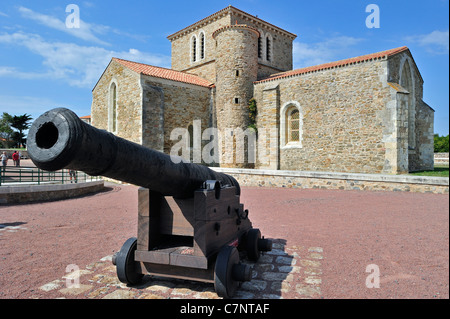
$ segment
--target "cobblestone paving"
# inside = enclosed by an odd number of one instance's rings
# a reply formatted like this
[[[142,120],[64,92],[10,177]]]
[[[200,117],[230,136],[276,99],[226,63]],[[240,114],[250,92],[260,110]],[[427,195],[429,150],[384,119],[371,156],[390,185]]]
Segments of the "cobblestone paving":
[[[215,293],[213,284],[146,275],[140,285],[128,286],[120,282],[116,275],[116,270],[111,261],[112,256],[108,256],[75,272],[70,264],[67,268],[67,275],[39,287],[40,298],[63,298],[110,299],[219,299],[218,295]],[[321,298],[321,283],[323,251],[322,247],[308,247],[294,246],[288,247],[274,239],[273,250],[261,256],[257,263],[253,263],[242,260],[253,268],[253,277],[251,281],[243,283],[236,292],[234,298],[239,299],[288,299]]]

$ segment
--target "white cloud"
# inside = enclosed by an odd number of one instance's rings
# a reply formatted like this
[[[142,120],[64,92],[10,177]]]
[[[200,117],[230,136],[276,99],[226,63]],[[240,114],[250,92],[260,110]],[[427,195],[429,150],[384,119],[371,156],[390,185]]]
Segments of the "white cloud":
[[[80,19],[80,28],[68,28],[65,22],[54,17],[36,12],[22,6],[18,8],[18,9],[22,16],[22,17],[30,19],[48,27],[67,33],[73,36],[81,39],[87,41],[92,42],[103,45],[108,45],[110,44],[98,38],[95,34],[102,34],[109,28],[104,26],[88,23]]]
[[[7,17],[9,17],[7,14],[0,11],[0,16]]]
[[[363,41],[362,39],[346,36],[338,36],[330,38],[323,41],[314,43],[304,43],[295,41],[293,44],[293,59],[295,68],[307,67],[330,62],[353,56],[351,51],[355,51],[351,47]]]
[[[406,38],[407,41],[415,43],[425,48],[429,53],[436,54],[449,54],[449,30],[443,31],[435,30],[428,34],[410,36]]]
[[[14,67],[4,66],[0,66],[0,77],[13,77],[23,79],[32,79],[45,78],[46,74],[27,72],[22,72],[18,70],[18,69]]]
[[[143,52],[136,49],[130,49],[127,51],[116,51],[94,46],[83,46],[72,43],[58,42],[50,42],[45,40],[39,35],[20,32],[10,34],[8,33],[0,34],[0,43],[5,43],[22,46],[43,58],[42,64],[46,67],[46,71],[42,73],[28,72],[21,71],[11,66],[0,66],[0,76],[6,77],[6,76],[26,79],[39,77],[49,79],[57,79],[62,80],[72,86],[90,88],[92,89],[106,67],[112,57],[116,57],[143,63],[164,67],[170,67],[170,57]]]

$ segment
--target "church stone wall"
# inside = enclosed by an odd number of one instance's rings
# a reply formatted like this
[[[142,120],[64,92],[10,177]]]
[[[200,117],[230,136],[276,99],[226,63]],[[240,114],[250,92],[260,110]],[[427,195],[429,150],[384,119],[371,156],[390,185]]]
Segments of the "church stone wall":
[[[232,14],[231,19],[232,24],[246,24],[259,30],[261,34],[262,44],[263,58],[259,59],[261,74],[258,74],[258,78],[262,78],[265,76],[284,71],[292,70],[293,66],[293,58],[292,54],[293,50],[293,38],[286,35],[278,31],[270,25],[257,21],[249,19],[244,15],[238,13],[236,14]],[[265,57],[266,50],[265,43],[266,36],[270,36],[272,48],[271,53],[271,59],[269,62]]]
[[[386,113],[385,105],[391,99],[389,86],[381,81],[386,73],[386,64],[379,61],[374,61],[339,68],[331,69],[273,81],[257,83],[255,87],[255,96],[258,106],[258,131],[262,128],[269,130],[281,122],[276,117],[283,117],[280,111],[283,106],[293,102],[298,104],[303,117],[301,131],[301,147],[288,147],[280,144],[279,157],[279,170],[290,170],[331,171],[367,173],[378,173],[385,172],[385,162],[386,146],[383,140],[384,127],[392,124],[390,115]],[[269,101],[270,105],[264,105]]]
[[[230,25],[230,16],[228,15],[218,17],[214,21],[190,31],[171,40],[172,46],[172,70],[185,71],[189,73],[195,74],[208,80],[214,83],[216,80],[215,76],[214,63],[216,56],[216,45],[215,40],[211,37],[214,31],[226,25]],[[192,55],[191,40],[193,35],[197,36],[197,42],[199,42],[199,36],[202,31],[205,33],[205,58],[201,60],[199,54],[196,62],[192,62]]]
[[[117,135],[136,143],[141,143],[141,135],[142,131],[141,120],[141,89],[139,85],[139,75],[118,63],[112,60],[110,64],[106,69],[93,91],[93,100],[91,108],[92,125],[101,129],[108,130],[108,110],[110,95],[110,88],[112,83],[115,82],[117,86]]]
[[[403,64],[406,60],[411,65],[412,71],[411,73],[412,77],[413,91],[407,93],[408,96],[412,94],[413,96],[411,100],[414,102],[414,126],[415,144],[412,146],[408,144],[409,117],[407,107],[407,99],[404,95],[403,99],[403,104],[398,106],[403,110],[398,111],[403,113],[401,124],[397,124],[404,145],[402,147],[408,149],[406,156],[406,164],[407,168],[404,172],[429,169],[433,169],[434,165],[434,112],[427,104],[423,102],[423,80],[415,65],[411,52],[407,51],[400,54],[395,55],[388,60],[388,82],[401,83],[402,71]]]
[[[410,170],[434,170],[434,111],[425,103],[422,101],[417,105],[416,120],[416,147],[414,156],[410,156],[411,163],[410,164]]]
[[[171,132],[177,128],[188,129],[189,125],[193,125],[195,120],[201,120],[201,128],[200,133],[211,125],[210,120],[210,88],[203,87],[167,80],[154,78],[149,76],[143,76],[142,80],[143,94],[143,142],[144,146],[150,147],[169,154],[172,147],[182,138],[176,136],[177,140],[171,140]]]
[[[117,84],[117,135],[152,148],[169,153],[178,140],[171,140],[171,132],[177,128],[187,129],[196,119],[201,121],[200,132],[194,130],[198,137],[205,128],[217,127],[222,136],[227,133],[226,129],[246,129],[249,123],[248,102],[253,96],[257,103],[258,152],[265,157],[254,165],[238,164],[236,154],[237,137],[233,136],[233,153],[222,145],[221,166],[246,167],[281,170],[322,171],[401,174],[416,170],[433,168],[433,133],[434,111],[423,100],[423,80],[408,49],[386,56],[345,65],[293,76],[255,83],[273,74],[292,69],[292,45],[295,35],[230,6],[168,37],[172,44],[172,69],[197,75],[216,84],[210,88],[142,75],[134,72],[113,60],[103,74],[93,91],[92,124],[99,128],[108,129],[111,82]],[[294,108],[298,108],[300,129],[293,129],[294,135],[287,135],[288,115]],[[197,37],[197,57],[193,62],[192,35]],[[205,55],[201,58],[201,34],[205,35]],[[267,59],[266,37],[270,38],[270,59]],[[291,143],[284,143],[289,136]],[[258,45],[258,35],[262,40]]]

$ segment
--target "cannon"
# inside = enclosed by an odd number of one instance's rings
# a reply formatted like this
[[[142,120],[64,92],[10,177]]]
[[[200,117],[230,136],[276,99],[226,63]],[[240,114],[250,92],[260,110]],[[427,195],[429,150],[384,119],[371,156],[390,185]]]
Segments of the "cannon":
[[[136,285],[147,274],[207,282],[213,283],[218,295],[225,298],[232,297],[240,283],[252,279],[252,269],[248,264],[240,262],[243,257],[256,263],[262,252],[272,250],[272,241],[262,237],[259,229],[252,227],[247,210],[240,202],[240,185],[233,177],[213,170],[205,166],[188,162],[126,140],[104,130],[98,129],[80,120],[74,112],[64,108],[57,108],[46,112],[34,121],[28,132],[27,147],[29,156],[37,167],[50,171],[66,168],[81,171],[93,176],[102,176],[139,186],[138,193],[138,222],[137,237],[129,238],[112,258],[120,281],[129,285]]]

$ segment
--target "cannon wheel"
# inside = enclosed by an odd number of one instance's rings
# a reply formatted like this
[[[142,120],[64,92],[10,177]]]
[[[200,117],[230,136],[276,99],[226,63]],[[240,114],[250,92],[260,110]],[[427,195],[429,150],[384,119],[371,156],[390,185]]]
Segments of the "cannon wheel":
[[[137,239],[133,237],[127,240],[122,247],[115,258],[116,268],[118,279],[123,283],[131,285],[136,284],[140,282],[144,274],[137,273],[135,267],[136,263],[134,259],[134,253],[137,247]]]
[[[235,246],[224,246],[219,252],[216,261],[215,265],[214,280],[214,284],[215,290],[219,297],[228,298],[232,297],[239,284],[239,282],[233,279],[233,266],[239,264],[239,253]]]
[[[256,262],[260,257],[260,252],[259,248],[258,243],[261,238],[261,234],[260,230],[256,228],[252,228],[247,232],[245,242],[245,249],[247,252],[247,256],[249,260]]]

